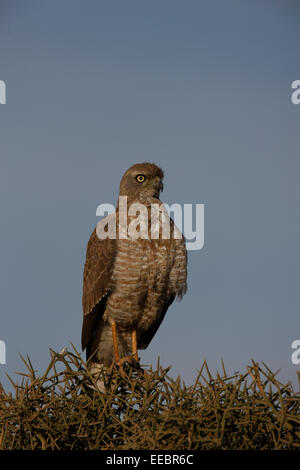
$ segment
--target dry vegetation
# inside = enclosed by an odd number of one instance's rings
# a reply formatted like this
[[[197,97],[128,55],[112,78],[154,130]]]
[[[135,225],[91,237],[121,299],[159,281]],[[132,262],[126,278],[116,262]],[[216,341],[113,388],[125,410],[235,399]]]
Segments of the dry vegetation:
[[[232,449],[300,449],[300,397],[289,384],[285,385],[279,382],[265,364],[261,365],[252,362],[245,373],[229,377],[224,370],[212,378],[205,361],[194,384],[188,387],[179,379],[175,380],[168,376],[169,368],[164,369],[158,364],[156,370],[149,370],[147,375],[142,370],[127,366],[127,376],[123,376],[116,370],[106,378],[107,393],[101,393],[86,386],[92,380],[81,357],[75,350],[58,353],[51,351],[51,360],[44,374],[38,377],[29,359],[23,359],[27,370],[19,384],[12,382],[15,392],[7,393],[0,384],[0,449],[73,449],[140,450],[144,449],[167,450]]]

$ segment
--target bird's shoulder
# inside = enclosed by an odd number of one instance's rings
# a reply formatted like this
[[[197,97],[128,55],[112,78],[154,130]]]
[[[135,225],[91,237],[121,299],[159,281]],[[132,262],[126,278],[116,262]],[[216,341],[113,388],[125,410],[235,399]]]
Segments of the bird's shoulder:
[[[82,301],[84,314],[88,314],[93,308],[107,293],[111,287],[112,282],[111,281],[117,248],[116,240],[108,237],[103,239],[100,239],[97,234],[97,228],[95,228],[90,237],[87,246],[83,277],[83,294]]]

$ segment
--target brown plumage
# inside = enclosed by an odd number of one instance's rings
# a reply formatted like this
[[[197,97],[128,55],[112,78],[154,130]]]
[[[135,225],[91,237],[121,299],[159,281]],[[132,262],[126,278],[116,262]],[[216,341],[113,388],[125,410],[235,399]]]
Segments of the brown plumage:
[[[146,349],[161,323],[170,305],[178,295],[179,299],[186,292],[187,260],[184,238],[174,238],[174,222],[167,217],[171,224],[170,239],[163,239],[160,231],[158,239],[151,239],[150,225],[151,221],[151,204],[162,204],[158,197],[162,187],[163,171],[153,163],[135,164],[127,170],[121,179],[119,196],[127,196],[128,209],[132,203],[142,203],[147,209],[149,233],[149,239],[119,239],[119,230],[116,239],[99,239],[95,229],[88,241],[83,280],[83,305],[82,348],[87,350],[87,358],[92,365],[103,365],[107,367],[113,363],[115,353],[112,326],[115,325],[119,352],[120,357],[132,354],[132,332],[136,332],[137,344],[138,349]],[[115,216],[118,223],[120,214],[118,204]],[[136,217],[128,216],[128,225]]]

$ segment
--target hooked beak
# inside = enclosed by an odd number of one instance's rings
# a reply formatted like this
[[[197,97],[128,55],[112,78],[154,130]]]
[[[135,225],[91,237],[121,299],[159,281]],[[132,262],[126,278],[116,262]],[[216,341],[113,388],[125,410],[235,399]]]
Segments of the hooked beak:
[[[153,178],[153,182],[152,186],[155,192],[154,195],[155,197],[159,197],[160,192],[163,191],[163,183],[160,177],[158,176],[157,176]]]

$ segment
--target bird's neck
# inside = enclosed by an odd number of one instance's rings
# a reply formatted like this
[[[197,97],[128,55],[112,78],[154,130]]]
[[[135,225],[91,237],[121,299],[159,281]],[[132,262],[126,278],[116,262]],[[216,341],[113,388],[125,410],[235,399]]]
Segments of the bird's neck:
[[[120,194],[118,200],[116,210],[119,211],[120,207],[125,208],[126,203],[127,205],[127,209],[133,204],[138,203],[142,204],[148,208],[150,208],[152,204],[160,205],[163,203],[160,199],[150,195],[145,194],[141,194],[133,196],[127,196]]]

